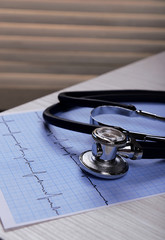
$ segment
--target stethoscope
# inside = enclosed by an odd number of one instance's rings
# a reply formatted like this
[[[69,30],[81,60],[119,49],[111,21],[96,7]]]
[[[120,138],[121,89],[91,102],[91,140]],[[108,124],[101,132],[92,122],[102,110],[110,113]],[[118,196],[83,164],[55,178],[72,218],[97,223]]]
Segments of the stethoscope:
[[[159,121],[165,121],[165,117],[163,117],[137,109],[134,105],[122,104],[121,102],[154,102],[165,103],[165,91],[133,90],[114,90],[112,91],[93,91],[71,92],[63,92],[58,95],[59,103],[53,105],[47,108],[43,113],[43,117],[47,124],[51,124],[66,129],[83,133],[92,134],[93,142],[91,150],[83,152],[79,157],[81,169],[97,177],[100,177],[106,179],[114,179],[119,178],[125,175],[129,168],[127,158],[134,160],[144,158],[165,158],[165,137],[161,136],[147,135],[147,134],[129,131],[118,126],[105,125],[97,120],[96,117],[101,114],[118,114],[131,117],[141,116]],[[93,109],[90,115],[90,124],[74,121],[64,118],[58,116],[58,113],[62,111],[68,111],[75,107],[92,107]]]

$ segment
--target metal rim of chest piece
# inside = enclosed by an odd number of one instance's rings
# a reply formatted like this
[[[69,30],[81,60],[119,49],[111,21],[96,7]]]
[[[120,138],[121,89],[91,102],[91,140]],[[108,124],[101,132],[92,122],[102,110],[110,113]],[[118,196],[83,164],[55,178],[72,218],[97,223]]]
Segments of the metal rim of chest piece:
[[[86,151],[80,155],[79,160],[80,158],[80,165],[81,169],[97,177],[103,178],[106,179],[114,179],[119,178],[125,175],[127,172],[129,168],[127,161],[122,157],[117,154],[117,152],[118,148],[123,147],[126,145],[127,139],[126,135],[122,132],[114,128],[110,127],[99,127],[101,128],[97,128],[92,132],[92,136],[94,140],[94,142],[92,146],[92,150]]]

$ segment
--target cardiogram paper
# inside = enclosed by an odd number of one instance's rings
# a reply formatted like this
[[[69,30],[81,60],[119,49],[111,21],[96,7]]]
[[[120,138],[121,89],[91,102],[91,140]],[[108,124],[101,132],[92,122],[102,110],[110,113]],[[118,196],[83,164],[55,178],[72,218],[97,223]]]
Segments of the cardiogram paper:
[[[127,175],[122,178],[115,180],[102,180],[82,172],[79,165],[79,157],[80,153],[91,148],[92,139],[90,135],[75,132],[55,127],[45,125],[42,116],[42,112],[29,112],[0,116],[0,215],[2,223],[5,229],[13,228],[60,217],[100,207],[157,194],[165,193],[165,161],[161,159],[134,161],[128,160],[130,167]],[[153,131],[151,133],[165,135],[165,128],[163,123],[150,122],[146,121],[133,123],[126,118],[122,122],[126,128],[137,128],[144,132]],[[83,109],[76,109],[68,113],[59,113],[62,115],[71,119],[88,122],[89,118],[90,109],[85,108]],[[146,110],[151,110],[163,115],[164,105],[141,105]],[[110,119],[112,125],[121,125],[121,119],[117,117],[117,122],[114,124],[114,115]]]

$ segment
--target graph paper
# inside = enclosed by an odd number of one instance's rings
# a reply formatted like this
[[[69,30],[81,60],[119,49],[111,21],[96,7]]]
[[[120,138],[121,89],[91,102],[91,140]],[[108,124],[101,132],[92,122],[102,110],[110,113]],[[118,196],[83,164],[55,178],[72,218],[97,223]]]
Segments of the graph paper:
[[[122,178],[115,180],[103,180],[84,173],[80,168],[79,161],[79,156],[82,152],[91,149],[92,140],[90,135],[67,130],[56,127],[45,125],[42,116],[42,112],[29,112],[0,116],[0,215],[2,223],[5,229],[9,229],[34,223],[57,218],[100,207],[140,198],[165,192],[165,161],[162,159],[148,159],[136,161],[128,160],[129,168],[127,175]],[[134,119],[134,126],[139,130],[152,133],[156,135],[165,135],[165,130],[164,123],[151,122],[146,124],[145,120],[139,122],[139,119]],[[89,122],[90,108],[82,108],[59,114],[65,117],[85,122]],[[151,110],[159,114],[163,115],[164,106],[160,104],[147,105],[142,104],[141,108],[149,111]],[[126,119],[122,120],[118,118],[115,121],[115,116],[110,116],[110,120],[113,125],[124,124],[124,128],[131,128],[133,124],[132,120]]]

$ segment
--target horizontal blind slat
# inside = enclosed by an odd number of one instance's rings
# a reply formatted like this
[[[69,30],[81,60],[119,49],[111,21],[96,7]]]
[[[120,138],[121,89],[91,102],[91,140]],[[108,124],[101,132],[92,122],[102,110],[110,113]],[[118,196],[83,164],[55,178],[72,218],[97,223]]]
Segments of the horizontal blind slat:
[[[94,64],[66,64],[58,63],[54,64],[46,63],[47,64],[42,63],[38,63],[18,62],[4,61],[0,61],[0,72],[10,72],[17,73],[15,72],[24,73],[28,73],[26,72],[35,73],[54,73],[61,74],[59,73],[70,74],[79,74],[98,75],[102,73],[103,72],[107,72],[109,69],[112,70],[118,67],[120,64],[115,63],[111,64],[106,64],[102,65],[98,64],[92,65]]]
[[[48,37],[42,37],[9,36],[11,37],[5,36],[0,36],[0,48],[11,48],[9,49],[15,48],[20,49],[45,50],[52,50],[75,51],[105,51],[120,52],[118,51],[126,52],[130,51],[134,52],[138,51],[143,52],[151,52],[153,53],[157,51],[162,51],[165,47],[165,41],[157,40],[140,40],[118,39],[94,39],[80,38],[82,39],[76,38],[63,38],[58,37],[54,38]]]
[[[35,51],[12,49],[0,49],[0,61],[28,62],[37,63],[51,63],[80,64],[102,64],[100,65],[107,64],[115,64],[113,63],[122,64],[127,64],[131,62],[139,60],[139,59],[147,57],[151,55],[151,53],[135,52],[136,53],[130,52],[125,52],[123,55],[123,52],[88,52],[90,51],[85,52],[77,51],[78,52],[70,51],[39,51],[33,50]]]
[[[96,76],[97,75],[91,75],[61,74],[54,74],[28,73],[5,73],[1,72],[0,75],[0,80],[1,78],[0,85],[0,89],[4,88],[13,89],[11,88],[26,89],[33,89],[54,90],[54,91],[62,88],[67,85],[68,87],[72,84],[76,84],[76,83],[91,79],[92,78]]]
[[[90,38],[106,38],[133,39],[140,39],[165,40],[165,28],[145,27],[131,27],[125,26],[127,27],[117,26],[89,26],[83,25],[79,26],[73,25],[43,24],[21,23],[12,23],[0,22],[0,35],[8,35],[31,36],[38,36],[45,37],[43,36],[52,37],[74,37],[85,38],[83,37]]]
[[[13,22],[36,23],[59,24],[68,24],[85,25],[114,26],[118,25],[123,26],[147,26],[154,27],[158,26],[161,27],[165,27],[165,14],[134,14],[130,13],[126,14],[122,13],[103,13],[99,12],[95,13],[82,12],[73,12],[51,11],[44,11],[24,10],[2,9],[0,9],[0,21],[5,22]]]
[[[0,4],[1,8],[23,9],[40,10],[50,10],[63,11],[67,10],[68,11],[72,11],[77,12],[75,11],[84,12],[107,12],[111,13],[115,12],[130,13],[130,12],[135,13],[164,13],[165,9],[165,3],[162,1],[143,1],[143,5],[140,1],[126,1],[122,0],[114,1],[104,1],[106,0],[100,1],[93,0],[91,1],[76,1],[78,0],[72,1],[63,1],[65,0],[59,1],[48,1],[42,0],[38,1],[34,1],[10,0],[0,0]]]

